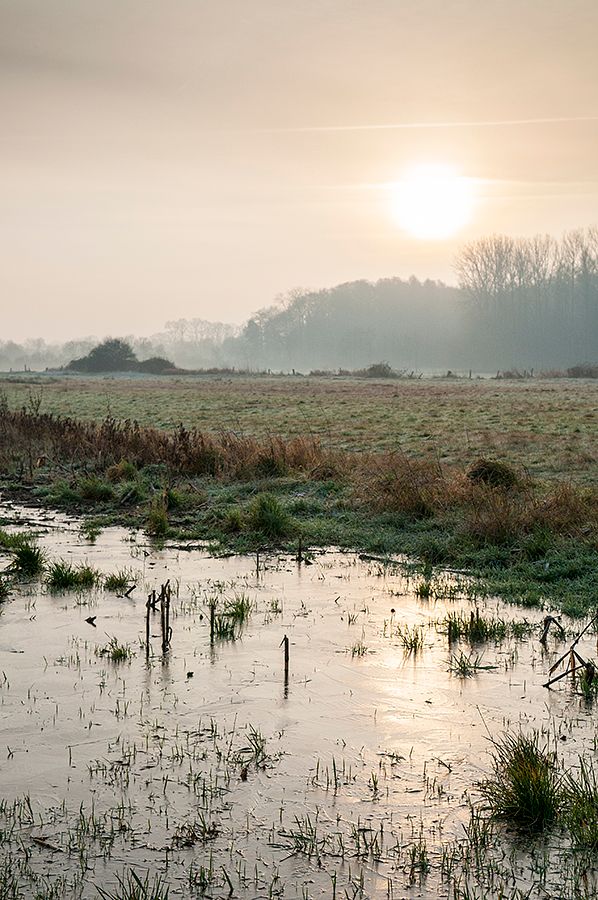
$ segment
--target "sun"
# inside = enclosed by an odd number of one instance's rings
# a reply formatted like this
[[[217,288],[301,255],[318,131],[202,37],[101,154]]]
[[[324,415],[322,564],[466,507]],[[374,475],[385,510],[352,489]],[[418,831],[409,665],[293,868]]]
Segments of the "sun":
[[[393,216],[401,228],[415,238],[426,240],[440,240],[449,238],[461,230],[471,220],[474,204],[473,180],[462,176],[450,165],[419,165],[406,172],[400,181],[392,185],[392,208]]]

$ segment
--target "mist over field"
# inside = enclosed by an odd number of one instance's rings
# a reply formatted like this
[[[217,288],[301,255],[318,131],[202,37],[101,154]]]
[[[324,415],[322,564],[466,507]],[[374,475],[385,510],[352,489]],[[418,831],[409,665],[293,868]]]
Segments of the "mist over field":
[[[149,338],[126,336],[140,360],[162,355],[179,367],[192,369],[233,368],[249,371],[331,371],[360,369],[385,360],[395,371],[476,370],[561,370],[598,360],[598,228],[568,232],[559,243],[546,235],[523,240],[497,236],[466,244],[455,261],[460,285],[454,288],[439,281],[395,278],[350,282],[325,290],[295,290],[255,314],[241,327],[196,318],[167,321],[164,331]],[[58,368],[88,353],[99,341],[91,338],[50,345],[40,339],[18,344],[8,341],[0,343],[0,369],[7,370]]]

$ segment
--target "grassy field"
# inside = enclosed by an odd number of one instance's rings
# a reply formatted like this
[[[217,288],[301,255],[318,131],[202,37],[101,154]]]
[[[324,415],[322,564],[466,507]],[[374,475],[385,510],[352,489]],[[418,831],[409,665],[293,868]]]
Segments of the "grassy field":
[[[110,415],[169,430],[181,424],[210,432],[231,431],[251,436],[317,436],[325,447],[362,451],[401,450],[412,456],[432,456],[450,465],[465,466],[480,456],[498,457],[525,469],[535,478],[567,478],[581,484],[598,484],[596,453],[598,433],[598,382],[560,379],[519,381],[431,379],[371,380],[288,377],[223,378],[213,377],[167,378],[136,377],[16,378],[0,377],[0,390],[11,407],[38,404],[41,410],[89,421]]]
[[[5,497],[24,499],[87,515],[93,528],[116,522],[143,528],[156,539],[188,538],[211,542],[216,551],[338,546],[389,557],[406,556],[424,567],[451,567],[479,578],[481,591],[532,605],[556,605],[576,616],[595,607],[598,594],[598,469],[595,456],[598,418],[598,383],[579,381],[412,380],[386,381],[276,377],[167,379],[31,377],[0,381],[0,480]],[[73,416],[73,421],[56,420],[47,413]]]

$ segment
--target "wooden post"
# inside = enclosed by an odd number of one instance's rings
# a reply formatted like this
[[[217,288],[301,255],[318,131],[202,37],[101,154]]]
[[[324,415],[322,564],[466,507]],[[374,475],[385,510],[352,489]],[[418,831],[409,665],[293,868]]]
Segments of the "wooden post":
[[[285,688],[289,689],[288,688],[289,676],[289,639],[287,635],[285,635],[281,643],[283,647],[284,661],[284,678]]]
[[[210,641],[212,645],[214,643],[215,633],[215,601],[212,599],[210,602]]]
[[[165,650],[169,649],[171,632],[170,623],[170,614],[171,592],[169,582],[167,582],[165,586]]]
[[[146,605],[146,626],[145,630],[146,640],[146,660],[149,660],[150,652],[150,614],[152,607],[152,595],[150,592]]]
[[[162,586],[159,597],[160,603],[161,630],[162,638],[162,653],[165,654],[167,647],[166,620],[166,604],[165,587]]]

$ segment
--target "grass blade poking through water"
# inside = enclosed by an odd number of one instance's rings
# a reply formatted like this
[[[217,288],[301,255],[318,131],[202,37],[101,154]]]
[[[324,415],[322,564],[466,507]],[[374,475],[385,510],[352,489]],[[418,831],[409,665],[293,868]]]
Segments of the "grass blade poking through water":
[[[564,818],[569,830],[574,846],[581,849],[598,850],[598,781],[593,765],[581,758],[579,776],[576,778],[569,773],[566,778],[564,788],[566,805],[564,813]]]
[[[156,876],[150,883],[149,872],[143,880],[132,870],[124,877],[117,876],[118,888],[113,892],[96,886],[99,897],[103,900],[168,900],[169,890],[160,876]]]

